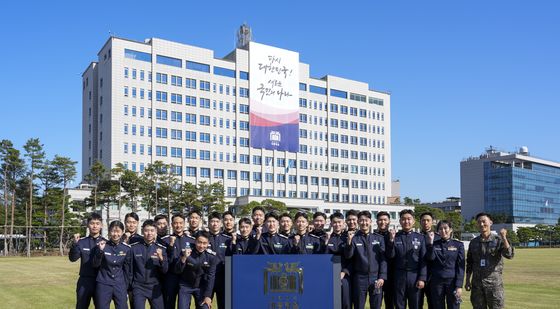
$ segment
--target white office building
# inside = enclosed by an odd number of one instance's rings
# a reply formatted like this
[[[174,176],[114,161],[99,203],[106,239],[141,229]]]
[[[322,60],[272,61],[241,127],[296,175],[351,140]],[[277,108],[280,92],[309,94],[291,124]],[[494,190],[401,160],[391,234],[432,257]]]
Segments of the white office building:
[[[155,38],[140,42],[111,36],[98,53],[97,61],[90,64],[83,74],[83,139],[82,175],[87,175],[92,164],[98,159],[109,169],[122,162],[128,169],[141,173],[147,165],[157,160],[172,165],[172,170],[182,182],[222,182],[228,199],[236,206],[255,199],[273,198],[284,201],[286,205],[328,211],[353,209],[386,210],[391,191],[391,146],[390,97],[388,93],[374,90],[366,83],[329,75],[319,78],[311,77],[309,64],[300,63],[298,53],[242,40],[236,49],[224,57],[216,57],[212,50]],[[396,205],[391,211],[400,210]]]

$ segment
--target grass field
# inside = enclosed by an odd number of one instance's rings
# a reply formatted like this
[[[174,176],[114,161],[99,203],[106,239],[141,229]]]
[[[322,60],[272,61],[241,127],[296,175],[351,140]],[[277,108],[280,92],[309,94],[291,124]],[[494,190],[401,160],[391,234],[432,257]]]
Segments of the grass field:
[[[0,262],[0,308],[73,308],[75,304],[75,286],[79,267],[79,263],[70,263],[66,257],[37,257],[29,259],[23,258],[1,257]],[[506,308],[560,308],[560,249],[522,249],[517,251],[514,260],[506,260],[504,275],[506,298]],[[471,308],[469,294],[464,295],[463,308]],[[252,308],[249,303],[247,308]]]

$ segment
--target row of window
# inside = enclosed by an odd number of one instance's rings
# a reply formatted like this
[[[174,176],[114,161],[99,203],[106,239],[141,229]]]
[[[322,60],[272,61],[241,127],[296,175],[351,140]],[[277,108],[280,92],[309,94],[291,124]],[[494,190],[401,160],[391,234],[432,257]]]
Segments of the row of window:
[[[350,107],[345,105],[333,103],[329,104],[314,100],[308,100],[304,98],[299,98],[299,105],[301,108],[305,108],[323,111],[328,111],[328,107],[330,106],[330,112],[343,114],[346,115],[357,116],[370,119],[384,121],[384,113],[381,113],[369,110],[356,108],[357,107]]]
[[[124,55],[126,59],[127,58],[147,62],[152,62],[152,54],[129,49],[125,49]],[[176,58],[157,54],[156,57],[156,63],[175,67],[179,68],[183,68],[183,60]],[[203,63],[193,61],[185,60],[185,68],[187,69],[201,72],[210,73],[210,65]],[[236,71],[234,70],[217,66],[213,66],[213,71],[214,75],[236,78]],[[242,79],[248,80],[249,77],[248,72],[239,71],[239,78]]]
[[[330,163],[330,171],[335,172],[379,176],[385,176],[385,168],[363,166],[334,163]],[[226,153],[224,158],[224,153],[213,151],[213,161],[228,162],[237,162],[237,157],[235,153]],[[277,159],[277,167],[285,168],[286,173],[291,169],[298,169],[297,161],[293,159],[288,160],[287,165],[284,159]],[[130,153],[144,155],[145,151],[144,144],[138,144],[138,149],[136,143],[132,143]],[[183,148],[177,147],[169,147],[170,151],[169,156],[177,158],[183,157]],[[168,157],[168,146],[156,146],[156,156],[164,157]],[[190,159],[197,159],[197,149],[185,148],[185,158]],[[369,154],[370,161],[377,162],[384,162],[386,156],[378,154]],[[360,152],[359,158],[356,152],[351,152],[351,159],[368,160],[368,154],[364,152]],[[210,133],[201,133],[198,134],[200,143],[210,143]],[[206,150],[199,150],[199,155],[198,159],[205,160],[210,160],[210,151]],[[239,163],[244,164],[251,164],[249,154],[239,154]],[[313,162],[309,168],[307,160],[299,160],[299,169],[313,169]],[[314,169],[324,170],[329,170],[329,166],[326,164],[314,162]],[[249,147],[249,139],[240,137],[239,142],[241,147]],[[167,131],[156,129],[156,137],[167,138]],[[219,141],[222,146],[225,140],[227,146],[230,142],[230,137],[219,135]],[[253,155],[253,165],[262,165],[262,157]],[[275,165],[272,163],[272,157],[267,157],[264,165],[267,169]],[[196,140],[196,133],[191,131],[186,131],[188,140]],[[129,154],[129,142],[123,143],[123,150],[124,154]],[[181,135],[180,131],[173,130],[171,134],[172,138],[176,138]],[[150,144],[146,148],[147,155],[152,155],[152,148]],[[234,147],[236,144],[236,137],[231,137]],[[214,144],[216,144],[217,136],[213,135]]]

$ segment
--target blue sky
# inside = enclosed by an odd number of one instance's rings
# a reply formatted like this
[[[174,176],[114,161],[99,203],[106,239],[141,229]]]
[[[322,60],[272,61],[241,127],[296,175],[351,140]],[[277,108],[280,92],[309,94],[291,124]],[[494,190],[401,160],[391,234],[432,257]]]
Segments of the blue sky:
[[[163,1],[72,1],[56,3],[52,1],[20,2],[11,1],[0,10],[0,139],[9,138],[20,148],[30,136],[41,138],[49,155],[60,154],[81,161],[81,74],[109,36],[109,31],[118,36],[138,40],[156,37],[213,49],[217,58],[226,55],[234,46],[234,32],[245,21],[252,27],[255,41],[300,52],[300,61],[310,63],[312,76],[319,77],[329,74],[368,82],[373,88],[392,92],[392,124],[393,178],[401,180],[401,195],[432,202],[460,194],[459,163],[461,159],[482,153],[489,144],[509,151],[525,145],[537,157],[560,161],[559,122],[560,108],[560,4],[556,1],[414,1],[225,1],[221,2]]]

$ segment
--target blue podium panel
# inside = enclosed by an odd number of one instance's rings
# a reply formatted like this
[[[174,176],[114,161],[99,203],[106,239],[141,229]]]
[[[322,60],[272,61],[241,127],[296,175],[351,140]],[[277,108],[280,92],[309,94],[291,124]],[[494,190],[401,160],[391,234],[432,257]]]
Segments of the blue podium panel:
[[[235,255],[230,259],[226,260],[228,277],[231,289],[227,299],[230,308],[294,309],[311,308],[333,309],[340,308],[340,262],[338,258],[331,255]]]

